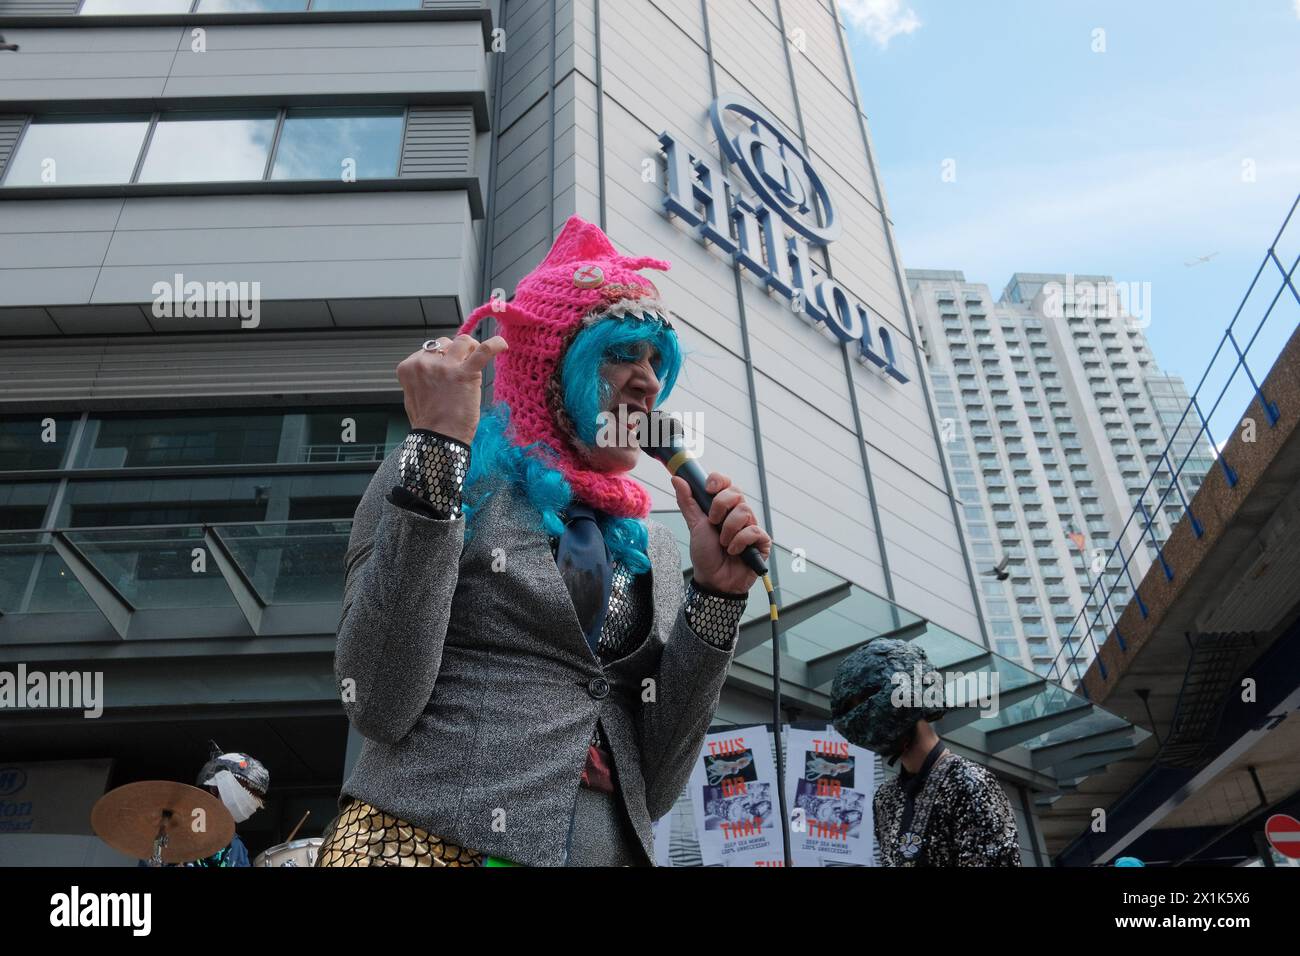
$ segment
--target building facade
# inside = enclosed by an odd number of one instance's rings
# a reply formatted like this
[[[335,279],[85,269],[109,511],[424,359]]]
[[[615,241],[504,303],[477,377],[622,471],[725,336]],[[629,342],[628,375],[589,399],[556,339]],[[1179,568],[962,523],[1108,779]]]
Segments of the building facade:
[[[1113,277],[1016,273],[996,300],[986,285],[970,282],[958,271],[907,270],[923,350],[931,372],[946,451],[973,556],[983,573],[1005,564],[1008,579],[981,573],[980,596],[996,652],[1042,672],[1077,679],[1069,648],[1074,646],[1080,670],[1092,660],[1087,631],[1101,644],[1195,492],[1215,455],[1205,438],[1195,441],[1200,422],[1183,420],[1189,397],[1180,378],[1160,372],[1141,331],[1150,296],[1126,295],[1134,308],[1122,308]],[[1156,507],[1170,485],[1171,465],[1162,459],[1168,442],[1178,436],[1170,450],[1177,466],[1188,459],[1178,487]],[[1146,501],[1152,527],[1129,521],[1134,506]],[[1138,551],[1127,571],[1112,551],[1119,542],[1121,554]],[[1106,608],[1098,582],[1117,583]]]
[[[93,721],[65,711],[1,714],[0,761],[77,763],[78,793],[141,778],[184,779],[206,759],[208,739],[257,754],[273,769],[272,807],[249,822],[252,850],[277,842],[307,808],[319,833],[359,743],[339,705],[331,661],[350,517],[377,463],[407,430],[394,365],[430,337],[451,333],[477,303],[510,293],[572,213],[601,224],[623,252],[667,258],[674,268],[656,279],[689,355],[670,406],[700,416],[704,460],[745,489],[779,544],[776,579],[789,614],[781,645],[786,717],[824,720],[835,662],[867,637],[891,632],[930,642],[936,662],[994,665],[842,20],[832,0],[468,0],[0,0],[0,30],[19,50],[0,54],[0,554],[0,661],[103,673],[105,714]],[[1024,735],[992,738],[1005,725],[965,721],[945,737],[1002,774],[1020,816],[1028,860],[1040,860],[1030,794],[1055,787],[1049,762],[1031,759]],[[716,720],[720,726],[771,722],[771,656],[764,601],[756,597]],[[32,847],[6,837],[7,859],[108,859],[83,832],[62,830]],[[651,461],[638,468],[665,523],[681,532],[666,474]],[[67,785],[47,784],[45,800],[69,800]],[[1045,686],[1026,677],[1018,691],[1029,700]]]

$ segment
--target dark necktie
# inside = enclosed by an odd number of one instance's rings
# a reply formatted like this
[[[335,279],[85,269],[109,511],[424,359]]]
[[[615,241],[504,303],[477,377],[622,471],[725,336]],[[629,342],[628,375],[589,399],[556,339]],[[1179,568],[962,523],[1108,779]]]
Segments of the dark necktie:
[[[570,594],[587,642],[593,653],[598,656],[598,645],[607,609],[612,580],[612,569],[604,539],[597,523],[595,511],[587,505],[574,503],[567,509],[568,519],[566,528],[559,540],[556,552],[556,563]]]

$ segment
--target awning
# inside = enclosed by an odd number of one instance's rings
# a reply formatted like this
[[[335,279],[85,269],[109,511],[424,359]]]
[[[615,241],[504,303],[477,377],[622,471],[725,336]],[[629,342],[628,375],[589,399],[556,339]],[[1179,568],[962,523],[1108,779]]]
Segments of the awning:
[[[1072,790],[1083,777],[1127,755],[1150,734],[1058,684],[841,577],[777,544],[770,561],[778,591],[782,683],[795,689],[804,706],[819,699],[825,709],[836,668],[850,653],[875,637],[889,637],[917,643],[944,678],[946,699],[957,705],[935,727],[945,739],[1014,772],[1041,788]],[[750,663],[770,675],[771,627],[765,591],[753,588],[742,623],[736,665]],[[689,535],[680,513],[664,511],[653,515],[677,537],[685,568],[689,568]]]
[[[342,595],[343,561],[350,521],[288,521],[0,533],[0,661],[8,647],[96,642],[196,638],[272,639],[293,635],[332,635]],[[893,637],[919,644],[945,679],[945,696],[956,706],[936,726],[945,739],[1037,789],[1053,792],[1072,788],[1086,775],[1128,755],[1149,733],[1056,683],[847,580],[777,545],[772,560],[777,572],[783,696],[811,715],[828,715],[830,685],[841,660],[873,637]],[[754,587],[741,626],[740,642],[730,681],[755,693],[771,692],[771,627],[765,591]],[[689,543],[683,518],[675,511],[653,515],[677,537],[685,571],[689,575]]]

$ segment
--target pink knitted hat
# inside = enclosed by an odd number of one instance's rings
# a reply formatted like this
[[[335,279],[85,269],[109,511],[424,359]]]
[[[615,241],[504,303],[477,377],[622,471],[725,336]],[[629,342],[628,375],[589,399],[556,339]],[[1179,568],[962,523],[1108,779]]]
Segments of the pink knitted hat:
[[[599,227],[574,215],[568,219],[543,262],[518,282],[512,301],[493,300],[472,311],[460,331],[469,334],[483,317],[493,317],[510,348],[495,359],[494,395],[510,408],[511,438],[518,444],[543,442],[558,453],[556,465],[569,482],[576,498],[599,510],[620,517],[645,518],[652,503],[644,487],[627,475],[592,470],[575,445],[577,440],[557,409],[560,364],[565,350],[582,327],[607,317],[649,313],[663,315],[657,288],[636,270],[647,268],[667,270],[671,264],[658,258],[621,256]]]

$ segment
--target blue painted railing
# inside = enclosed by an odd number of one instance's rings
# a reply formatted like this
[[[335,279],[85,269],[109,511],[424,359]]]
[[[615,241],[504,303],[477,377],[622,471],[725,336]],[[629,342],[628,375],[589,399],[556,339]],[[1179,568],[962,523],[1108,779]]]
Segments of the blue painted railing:
[[[1092,631],[1102,622],[1103,610],[1109,614],[1110,630],[1122,652],[1126,647],[1110,597],[1125,580],[1143,620],[1149,612],[1137,588],[1130,565],[1140,546],[1149,539],[1166,580],[1173,581],[1176,571],[1169,563],[1151,525],[1154,513],[1159,515],[1171,493],[1175,491],[1194,534],[1199,538],[1204,532],[1179,481],[1184,469],[1199,448],[1202,436],[1217,448],[1209,425],[1238,371],[1244,371],[1254,395],[1262,407],[1269,427],[1273,427],[1280,418],[1279,408],[1261,391],[1261,379],[1250,367],[1246,357],[1287,293],[1300,306],[1295,274],[1300,254],[1287,265],[1277,256],[1283,237],[1300,242],[1300,217],[1295,217],[1300,200],[1298,196],[1273,240],[1160,457],[1160,463],[1149,478],[1085,600],[1045,677],[1063,683],[1072,675],[1075,686],[1086,695],[1079,664],[1087,647],[1083,634],[1075,644],[1075,631],[1089,613],[1089,603],[1098,604],[1085,633],[1095,659],[1100,649]],[[1243,348],[1235,331],[1239,319],[1271,264],[1280,274],[1279,286]],[[1230,346],[1231,367],[1207,414],[1202,407],[1202,392],[1208,402],[1210,389],[1205,385],[1219,357]],[[1182,428],[1193,411],[1200,425],[1176,468],[1173,463],[1175,441],[1187,441]],[[1152,512],[1145,507],[1146,496],[1161,473],[1161,467],[1168,468],[1169,482]],[[1214,465],[1222,468],[1229,487],[1235,486],[1239,478],[1222,451]],[[1120,553],[1130,527],[1141,527],[1145,533],[1126,555]],[[1103,681],[1108,677],[1103,660],[1096,660]],[[1281,315],[1288,314],[1285,308],[1276,311]],[[1107,584],[1106,575],[1113,574],[1113,579]],[[1118,555],[1121,559],[1116,567],[1112,567]],[[1092,658],[1082,660],[1085,668]],[[1293,219],[1297,222],[1289,235]]]

